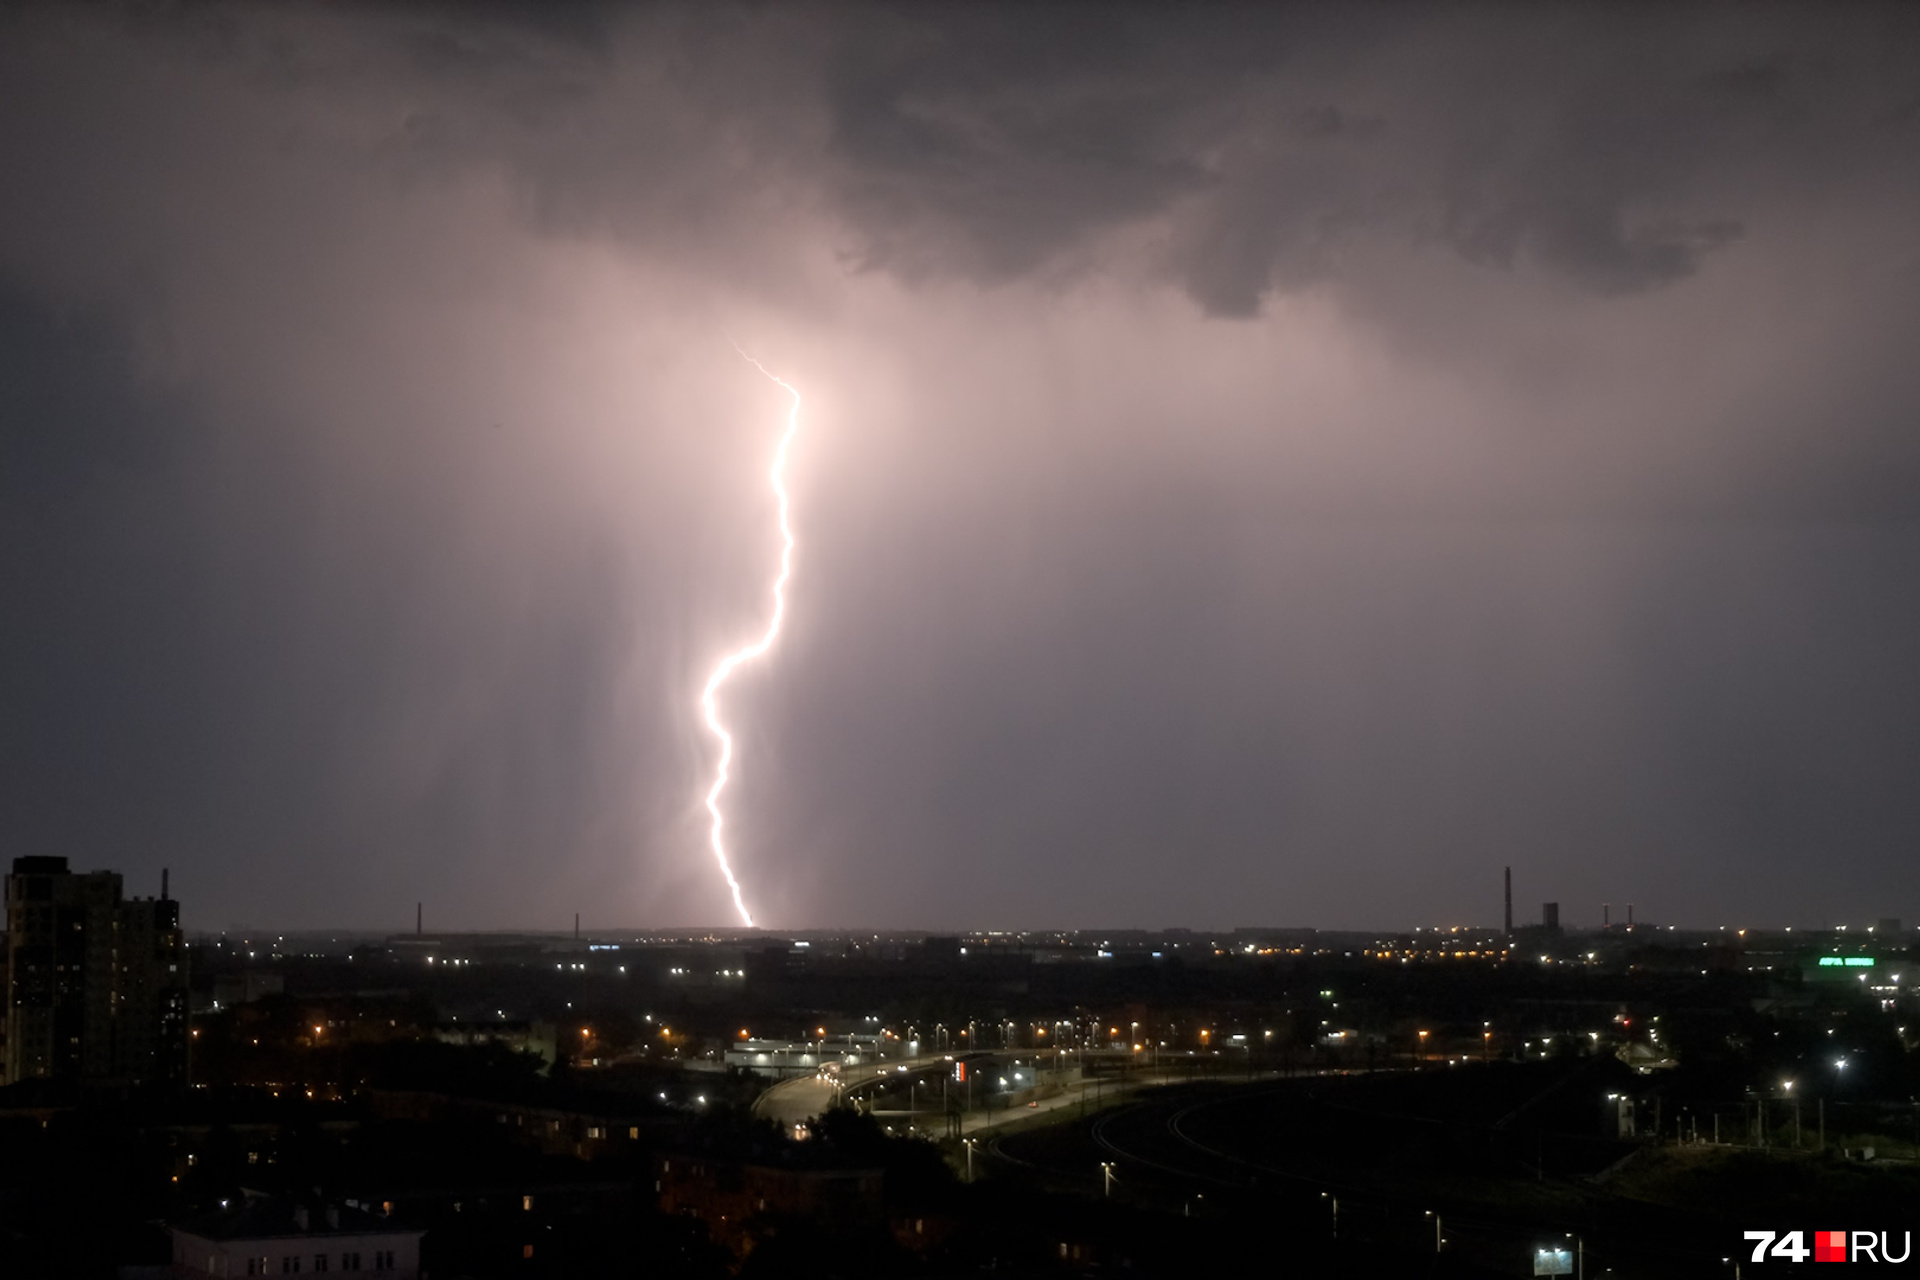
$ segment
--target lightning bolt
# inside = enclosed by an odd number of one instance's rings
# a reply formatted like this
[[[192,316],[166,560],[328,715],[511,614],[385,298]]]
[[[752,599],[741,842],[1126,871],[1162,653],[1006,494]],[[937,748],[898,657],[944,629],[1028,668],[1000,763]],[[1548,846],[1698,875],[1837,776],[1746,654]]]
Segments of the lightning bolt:
[[[760,372],[787,392],[791,399],[786,424],[775,451],[769,478],[772,489],[777,496],[782,547],[779,572],[772,586],[773,610],[767,627],[759,639],[722,657],[709,676],[700,697],[706,726],[720,742],[720,754],[714,780],[704,800],[710,816],[710,839],[712,851],[743,923],[752,928],[754,921],[744,901],[742,888],[731,867],[723,837],[724,820],[719,800],[729,781],[734,739],[718,717],[717,694],[740,665],[763,657],[776,642],[782,628],[796,542],[790,522],[790,499],[784,476],[788,455],[799,428],[801,393],[735,344],[735,349]]]

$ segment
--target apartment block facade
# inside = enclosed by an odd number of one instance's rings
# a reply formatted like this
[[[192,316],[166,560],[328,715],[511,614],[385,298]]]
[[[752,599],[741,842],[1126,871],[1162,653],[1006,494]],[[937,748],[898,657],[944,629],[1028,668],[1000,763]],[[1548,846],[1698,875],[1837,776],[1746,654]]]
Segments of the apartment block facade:
[[[17,857],[5,882],[4,1047],[0,1055],[0,1084],[39,1079],[136,1084],[185,1084],[188,1064],[187,962],[177,903],[165,897],[125,899],[120,874],[102,871],[75,874],[61,857]]]

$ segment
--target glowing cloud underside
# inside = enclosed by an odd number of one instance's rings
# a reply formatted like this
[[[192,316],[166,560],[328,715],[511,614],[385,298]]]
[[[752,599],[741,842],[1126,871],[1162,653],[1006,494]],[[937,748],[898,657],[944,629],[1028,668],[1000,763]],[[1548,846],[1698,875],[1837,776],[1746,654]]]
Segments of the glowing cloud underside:
[[[773,611],[765,631],[757,641],[723,656],[708,678],[700,699],[706,725],[721,743],[715,778],[704,800],[711,819],[710,834],[712,851],[743,923],[751,927],[754,923],[743,897],[743,890],[731,867],[723,837],[723,817],[719,800],[729,781],[734,740],[719,718],[716,696],[738,666],[764,656],[776,642],[782,627],[786,606],[786,589],[790,579],[795,542],[790,521],[790,498],[783,478],[788,455],[799,426],[801,396],[793,386],[768,371],[755,357],[740,353],[762,373],[792,397],[785,428],[776,447],[769,480],[778,500],[779,524],[783,544],[779,571],[773,585]]]

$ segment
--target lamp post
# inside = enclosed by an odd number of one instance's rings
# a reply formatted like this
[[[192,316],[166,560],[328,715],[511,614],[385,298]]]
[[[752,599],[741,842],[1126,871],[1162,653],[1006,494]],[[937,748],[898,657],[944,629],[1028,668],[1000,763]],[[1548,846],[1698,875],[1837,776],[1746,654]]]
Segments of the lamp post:
[[[1103,1174],[1103,1197],[1110,1198],[1114,1177],[1113,1170],[1115,1165],[1111,1162],[1101,1162],[1101,1167]]]
[[[966,1155],[966,1179],[968,1183],[972,1183],[974,1179],[973,1160],[973,1152],[976,1140],[972,1138],[963,1138],[963,1144]]]
[[[1427,1211],[1427,1216],[1434,1219],[1435,1241],[1435,1251],[1436,1255],[1441,1252],[1443,1243],[1443,1225],[1441,1215],[1433,1211]]]
[[[1329,1192],[1321,1192],[1322,1198],[1330,1201],[1332,1213],[1331,1221],[1332,1225],[1332,1240],[1338,1241],[1338,1197]]]

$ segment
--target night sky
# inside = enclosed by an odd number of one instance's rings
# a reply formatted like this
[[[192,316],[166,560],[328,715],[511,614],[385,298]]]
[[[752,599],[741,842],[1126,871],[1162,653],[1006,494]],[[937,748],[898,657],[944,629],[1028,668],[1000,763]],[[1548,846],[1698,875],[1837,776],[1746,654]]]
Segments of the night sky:
[[[1602,900],[1680,925],[1802,925],[1920,917],[1920,10],[1858,6],[981,8],[351,6],[8,7],[0,37],[0,854],[58,853],[154,893],[166,865],[190,926],[411,928],[416,899],[440,928],[729,924],[733,911],[707,848],[702,796],[716,755],[696,703],[708,666],[764,625],[778,536],[765,473],[786,403],[735,342],[806,396],[791,475],[800,546],[782,643],[725,691],[740,750],[726,809],[749,904],[766,927],[1388,926],[1498,921],[1505,864],[1524,920],[1555,899],[1569,924],[1598,924]]]

